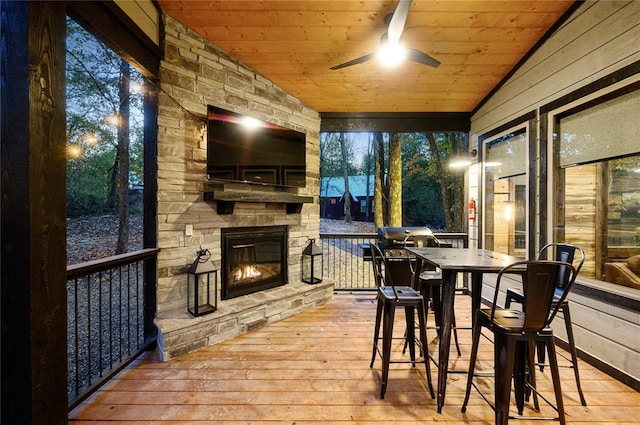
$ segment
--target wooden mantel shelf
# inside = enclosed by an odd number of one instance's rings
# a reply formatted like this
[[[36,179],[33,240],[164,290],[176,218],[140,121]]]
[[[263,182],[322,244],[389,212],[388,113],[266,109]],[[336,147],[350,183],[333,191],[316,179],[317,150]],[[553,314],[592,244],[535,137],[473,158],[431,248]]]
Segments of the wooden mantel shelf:
[[[284,203],[288,214],[299,213],[304,203],[313,203],[314,199],[312,196],[305,196],[287,192],[265,191],[257,191],[253,190],[249,191],[233,189],[230,189],[223,186],[213,186],[205,185],[203,196],[204,201],[216,201],[218,214],[232,214],[236,202],[276,203]]]

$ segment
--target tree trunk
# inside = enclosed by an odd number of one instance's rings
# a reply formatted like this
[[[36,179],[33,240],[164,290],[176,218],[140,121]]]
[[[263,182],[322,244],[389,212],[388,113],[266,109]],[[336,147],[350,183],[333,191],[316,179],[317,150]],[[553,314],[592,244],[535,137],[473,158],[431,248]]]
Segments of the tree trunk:
[[[462,232],[466,226],[466,209],[464,191],[464,176],[459,174],[450,174],[453,200],[452,213],[452,227],[448,229],[453,232]],[[454,155],[459,155],[460,153],[468,151],[468,144],[467,135],[464,133],[451,133],[454,143],[451,144],[454,146]]]
[[[118,240],[116,250],[116,254],[126,253],[128,249],[129,231],[129,147],[130,131],[129,126],[130,104],[130,70],[129,65],[125,60],[121,60],[121,64],[120,68],[121,76],[119,91],[120,106],[119,111],[118,133],[117,137],[118,141],[118,149],[119,163],[118,167],[119,209],[119,219]]]
[[[365,221],[368,222],[370,221],[371,205],[371,201],[372,201],[369,190],[371,182],[371,174],[373,170],[371,170],[371,165],[372,165],[370,160],[368,160],[366,165],[366,202]],[[371,158],[373,153],[373,140],[370,134],[368,140],[368,145],[367,149],[368,157]],[[375,182],[375,175],[374,180]]]
[[[389,226],[400,227],[403,225],[402,220],[402,170],[401,143],[399,134],[393,132],[390,136],[389,149]]]
[[[376,227],[383,227],[385,223],[383,193],[384,169],[384,150],[382,133],[377,132],[374,133],[375,159],[374,202],[374,218]]]
[[[344,203],[345,221],[347,223],[352,223],[351,210],[351,197],[349,187],[349,179],[347,151],[345,141],[344,133],[340,133],[339,140],[340,140],[342,159],[342,167],[344,180],[344,184],[345,190],[343,196]]]
[[[113,165],[109,169],[108,191],[107,198],[107,206],[110,212],[115,212],[118,202],[118,192],[117,188],[118,184],[119,157],[119,152],[116,153]]]
[[[448,188],[449,186],[449,181],[445,172],[439,152],[437,144],[433,133],[426,133],[425,135],[429,145],[430,155],[431,160],[435,162],[436,173],[435,174],[437,181],[440,186],[444,212],[446,229],[449,231],[453,231],[455,222],[452,216],[452,201],[451,194]]]

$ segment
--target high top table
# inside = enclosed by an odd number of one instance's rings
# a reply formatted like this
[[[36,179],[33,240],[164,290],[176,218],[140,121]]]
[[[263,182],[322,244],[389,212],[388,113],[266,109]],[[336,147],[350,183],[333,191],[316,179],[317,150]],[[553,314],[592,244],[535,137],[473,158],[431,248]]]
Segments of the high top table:
[[[407,247],[406,249],[416,257],[416,271],[421,270],[423,262],[427,263],[441,270],[443,282],[442,295],[442,315],[440,331],[438,365],[437,404],[437,410],[440,414],[444,403],[446,390],[453,309],[457,273],[466,272],[471,274],[472,288],[471,292],[472,300],[472,320],[475,320],[475,311],[480,308],[483,273],[498,273],[503,267],[522,260],[519,258],[484,249],[462,248],[428,248]],[[414,287],[418,287],[420,273],[416,272],[414,278]]]

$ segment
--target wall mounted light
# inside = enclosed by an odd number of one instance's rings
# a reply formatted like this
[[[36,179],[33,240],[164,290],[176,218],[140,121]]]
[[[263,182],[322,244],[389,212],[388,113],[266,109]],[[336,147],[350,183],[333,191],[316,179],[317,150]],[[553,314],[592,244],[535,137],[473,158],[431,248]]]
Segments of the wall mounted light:
[[[477,155],[477,149],[473,148],[467,156],[457,156],[452,158],[449,163],[449,168],[454,169],[461,169],[470,166]]]

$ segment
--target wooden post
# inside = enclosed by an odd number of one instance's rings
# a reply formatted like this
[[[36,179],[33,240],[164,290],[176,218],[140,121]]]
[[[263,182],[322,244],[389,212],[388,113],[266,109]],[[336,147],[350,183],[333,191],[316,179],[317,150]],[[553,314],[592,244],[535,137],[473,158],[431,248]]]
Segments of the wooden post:
[[[2,320],[2,424],[67,424],[66,256],[65,135],[65,2],[2,1],[1,79],[2,97],[2,200],[1,204],[2,288],[1,308]]]

